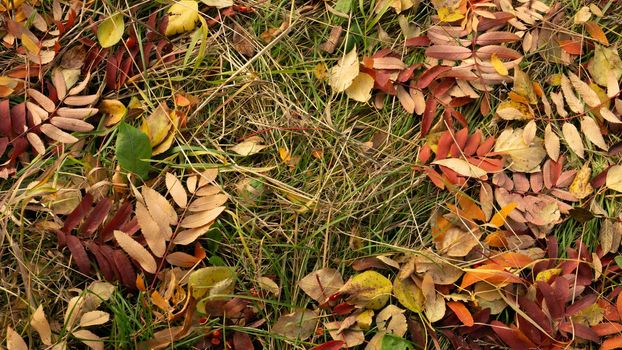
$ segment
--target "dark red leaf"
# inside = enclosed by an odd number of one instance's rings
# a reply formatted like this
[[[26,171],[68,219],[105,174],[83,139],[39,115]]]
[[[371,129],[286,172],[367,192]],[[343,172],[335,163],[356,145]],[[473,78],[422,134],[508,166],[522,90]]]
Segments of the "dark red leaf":
[[[406,47],[424,47],[429,46],[431,42],[430,39],[426,36],[418,36],[420,37],[415,37],[406,39],[405,44]]]
[[[112,239],[113,231],[120,228],[124,224],[128,221],[132,213],[132,206],[129,201],[125,201],[119,208],[113,217],[109,220],[101,231],[99,235],[101,243]]]
[[[472,102],[473,100],[474,99],[468,96],[464,96],[462,97],[453,98],[450,102],[448,106],[454,108],[458,108],[466,105]]]
[[[126,286],[135,290],[136,286],[136,273],[134,268],[131,262],[123,251],[119,249],[115,249],[113,252],[113,260],[116,270],[119,275],[121,282]]]
[[[90,265],[88,256],[82,244],[79,239],[75,236],[71,235],[66,235],[65,239],[68,247],[78,268],[82,273],[86,274],[90,274]]]
[[[594,294],[590,294],[577,301],[570,306],[566,309],[566,315],[571,316],[572,316],[580,312],[586,308],[592,305],[596,302],[597,297]]]
[[[343,349],[346,343],[344,341],[340,340],[333,340],[319,345],[311,349],[312,350],[338,350]]]
[[[15,105],[11,108],[11,122],[14,134],[16,135],[20,135],[25,132],[26,124],[26,107],[24,102],[19,104]]]
[[[87,247],[95,257],[99,268],[107,281],[115,281],[115,275],[113,266],[111,266],[99,247],[96,243],[92,242],[88,242]]]
[[[437,103],[435,99],[430,96],[426,102],[426,106],[421,123],[421,136],[426,136],[430,130],[433,122],[436,115],[437,109]]]
[[[10,108],[10,103],[8,99],[6,100],[0,101],[0,133],[5,136],[10,136],[12,133],[11,115]]]
[[[521,331],[515,328],[513,329],[496,320],[491,321],[491,327],[496,334],[500,337],[503,342],[513,349],[527,349],[538,348],[535,344],[528,339]]]
[[[238,332],[234,332],[233,337],[233,341],[234,349],[237,350],[254,350],[254,346],[250,337],[247,333]]]
[[[584,339],[596,342],[598,342],[599,338],[595,331],[588,327],[582,324],[576,322],[572,323],[568,322],[562,322],[557,326],[561,331],[569,333],[577,336]]]
[[[8,137],[0,137],[0,157],[5,154],[4,153],[9,143],[9,141]]]
[[[108,214],[111,207],[113,203],[109,198],[104,198],[98,202],[96,206],[91,210],[90,215],[86,219],[79,229],[79,232],[84,236],[88,236],[92,235],[103,222]]]
[[[537,281],[536,285],[538,289],[542,295],[544,300],[553,320],[559,320],[563,314],[564,303],[560,301],[556,298],[554,289],[547,283],[542,281]]]
[[[62,229],[63,232],[69,234],[82,220],[90,211],[93,203],[93,199],[92,195],[87,193],[83,198],[78,206],[69,214],[65,220],[64,225]]]
[[[225,304],[223,308],[223,313],[226,317],[233,318],[237,318],[247,306],[248,302],[240,298],[234,298],[225,303]]]
[[[344,302],[337,305],[333,308],[333,313],[337,315],[344,315],[348,314],[354,310],[355,306],[355,305],[345,302]]]
[[[608,172],[611,166],[608,167],[602,171],[591,180],[590,183],[594,188],[599,188],[605,185]]]

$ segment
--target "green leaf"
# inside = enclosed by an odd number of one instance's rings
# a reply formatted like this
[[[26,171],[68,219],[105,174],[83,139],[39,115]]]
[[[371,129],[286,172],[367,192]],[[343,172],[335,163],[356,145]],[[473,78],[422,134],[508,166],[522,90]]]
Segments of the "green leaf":
[[[115,14],[101,22],[98,27],[97,33],[97,37],[100,44],[102,48],[107,48],[112,46],[119,42],[122,38],[124,31],[124,19],[122,13],[115,13]]]
[[[381,347],[380,350],[413,350],[414,348],[413,344],[405,339],[389,334],[385,334],[382,339]]]
[[[615,259],[616,264],[621,268],[622,268],[622,255],[618,255],[620,256],[616,256]]]
[[[116,143],[116,156],[119,164],[123,170],[134,173],[142,178],[146,178],[151,167],[145,159],[151,159],[152,149],[151,144],[147,135],[138,129],[133,127],[123,121],[118,128],[118,133]]]

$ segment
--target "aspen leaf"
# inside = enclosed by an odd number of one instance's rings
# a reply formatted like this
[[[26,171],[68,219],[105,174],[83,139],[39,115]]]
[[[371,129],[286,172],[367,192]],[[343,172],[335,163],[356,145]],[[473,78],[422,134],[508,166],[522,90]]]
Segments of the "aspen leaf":
[[[401,305],[414,312],[418,313],[422,311],[424,307],[424,296],[422,291],[413,280],[409,277],[402,279],[397,276],[393,283],[393,293]]]
[[[586,116],[581,119],[581,128],[582,132],[586,135],[587,139],[601,149],[607,152],[608,146],[605,141],[601,133],[600,129],[594,119]]]
[[[168,24],[165,31],[166,36],[182,33],[193,30],[195,28],[196,22],[199,18],[198,7],[197,1],[193,0],[181,0],[175,2],[169,9],[167,12],[169,16]]]
[[[352,85],[353,81],[359,74],[359,62],[356,48],[353,48],[352,50],[340,59],[336,65],[330,70],[329,75],[328,82],[335,92],[342,92]]]
[[[107,48],[112,46],[119,42],[122,38],[124,32],[125,26],[123,14],[118,12],[109,17],[100,23],[97,29],[97,38],[102,48]]]
[[[405,310],[401,309],[395,305],[389,304],[383,309],[379,312],[376,318],[376,324],[379,330],[386,333],[395,335],[401,337],[405,334],[408,328],[406,318],[404,314]]]
[[[105,123],[105,127],[110,127],[115,125],[121,121],[127,114],[127,109],[124,104],[117,100],[104,99],[100,103],[99,108],[101,112],[107,115]]]
[[[337,270],[330,268],[323,268],[307,275],[299,281],[298,285],[307,295],[319,303],[323,303],[331,296],[343,287],[344,283],[341,275]]]
[[[596,45],[593,58],[588,62],[588,70],[592,78],[598,85],[607,86],[610,79],[612,76],[617,82],[622,76],[622,60],[619,55],[617,48],[611,47],[608,48],[600,45]]]
[[[525,144],[522,129],[516,129],[508,128],[501,133],[497,139],[493,150],[507,156],[506,162],[511,170],[519,172],[533,172],[540,170],[540,164],[546,155],[542,140],[536,136],[530,145]]]
[[[548,124],[545,129],[544,143],[547,153],[552,160],[556,162],[559,158],[560,152],[560,140],[558,136],[553,132],[550,124]]]
[[[153,257],[145,248],[124,232],[115,229],[114,233],[114,237],[117,242],[122,249],[131,257],[138,262],[141,267],[148,273],[155,273],[157,269],[157,265],[155,260]]]
[[[622,166],[618,165],[610,167],[607,173],[606,180],[606,184],[607,188],[620,192],[622,192]]]
[[[581,136],[577,129],[573,124],[567,122],[562,125],[562,131],[564,138],[566,142],[570,148],[576,155],[582,159],[585,157],[584,150],[584,146],[582,142]]]
[[[348,301],[356,305],[375,310],[382,308],[388,302],[392,289],[392,284],[386,277],[375,271],[365,271],[365,272],[355,275],[338,291],[342,293],[349,295]]]
[[[577,173],[572,183],[569,188],[569,192],[578,199],[583,199],[591,194],[594,190],[590,183],[591,169],[589,163],[585,163],[582,167]]]
[[[577,12],[574,17],[574,23],[577,24],[581,24],[585,23],[590,19],[592,14],[589,7],[585,6],[583,6]]]
[[[470,177],[479,178],[487,176],[487,171],[475,166],[464,160],[459,158],[448,158],[435,161],[432,164],[444,166],[454,171],[463,176]]]
[[[374,80],[369,74],[360,72],[352,81],[351,85],[345,90],[347,96],[356,101],[361,102],[367,102],[371,97],[371,92],[374,85]]]

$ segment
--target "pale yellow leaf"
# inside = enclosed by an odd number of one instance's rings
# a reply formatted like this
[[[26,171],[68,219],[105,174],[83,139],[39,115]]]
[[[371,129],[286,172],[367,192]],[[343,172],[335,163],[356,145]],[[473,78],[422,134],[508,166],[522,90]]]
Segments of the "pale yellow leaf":
[[[50,123],[56,126],[61,129],[70,131],[83,132],[87,132],[93,130],[94,126],[80,119],[68,118],[56,116],[50,119]]]
[[[491,56],[490,60],[493,67],[498,74],[502,76],[507,76],[509,73],[507,68],[504,64],[499,58],[495,52]]]
[[[622,123],[622,122],[608,107],[604,106],[599,109],[599,111],[600,115],[606,120],[611,123],[618,124]]]
[[[569,71],[570,82],[571,80],[572,85],[586,104],[591,107],[598,107],[601,103],[600,99],[598,95],[588,84],[584,82],[577,76],[573,73]]]
[[[127,114],[127,109],[124,104],[117,100],[110,100],[106,99],[101,101],[99,108],[100,108],[101,112],[107,114],[107,117],[105,123],[105,127],[110,127],[115,125],[121,121]]]
[[[107,312],[96,310],[88,312],[83,314],[80,320],[80,327],[86,327],[96,325],[100,325],[105,323],[109,321],[110,316]]]
[[[373,88],[374,84],[374,79],[370,75],[366,73],[360,72],[352,81],[352,82],[345,91],[347,96],[356,101],[361,102],[367,102],[371,97],[371,92]]]
[[[153,189],[147,186],[143,186],[142,191],[142,195],[144,199],[146,205],[150,212],[152,217],[157,220],[161,220],[166,223],[170,225],[175,225],[178,221],[177,214],[175,210],[171,204],[163,196]]]
[[[181,221],[180,226],[184,228],[197,228],[208,224],[213,221],[225,210],[225,206],[221,206],[210,210],[187,216]]]
[[[257,283],[260,288],[269,292],[275,296],[279,296],[280,294],[280,287],[271,279],[267,277],[261,277],[257,278]]]
[[[94,350],[104,350],[104,343],[102,339],[98,336],[90,331],[85,329],[80,329],[72,332],[73,336],[81,341],[91,349]]]
[[[154,258],[145,248],[124,232],[115,229],[114,234],[115,239],[119,245],[132,259],[136,260],[143,269],[147,272],[152,274],[156,272],[157,268],[156,262]]]
[[[232,151],[242,156],[248,156],[253,155],[259,153],[263,149],[269,146],[261,144],[259,144],[263,142],[263,139],[256,137],[251,137],[240,143],[230,148]]]
[[[52,345],[51,330],[50,325],[47,319],[43,310],[43,306],[39,305],[37,309],[33,314],[30,323],[31,327],[38,333],[42,343],[49,346]]]
[[[608,169],[606,180],[606,186],[610,189],[614,190],[618,192],[622,192],[622,165],[615,165]]]
[[[77,142],[78,140],[77,138],[61,130],[57,127],[51,124],[42,124],[40,127],[41,132],[43,133],[51,139],[59,142],[69,144]]]
[[[20,334],[15,331],[9,326],[7,326],[7,336],[6,340],[7,350],[28,350],[28,346],[24,340],[20,335]]]
[[[523,132],[523,137],[525,144],[529,145],[535,138],[537,130],[537,126],[534,120],[532,120],[526,124],[524,129]]]
[[[419,313],[423,310],[424,306],[424,298],[423,293],[420,288],[410,277],[403,279],[399,278],[399,276],[396,276],[393,283],[393,293],[401,305],[414,312]]]
[[[562,133],[566,142],[572,151],[583,160],[585,156],[584,151],[584,147],[581,136],[577,129],[573,124],[567,122],[562,125]]]
[[[563,97],[561,92],[558,93],[552,92],[550,94],[551,99],[555,105],[557,113],[562,117],[567,117],[569,113],[565,110]]]
[[[602,150],[607,151],[609,148],[604,139],[602,135],[599,127],[593,118],[585,116],[581,120],[581,129],[587,138],[591,142]]]
[[[195,28],[196,22],[199,18],[198,7],[197,1],[193,0],[181,0],[175,2],[167,11],[169,18],[168,24],[166,28],[165,35],[168,36],[193,30]]]
[[[125,26],[123,14],[118,12],[109,17],[100,23],[97,28],[97,38],[100,44],[104,48],[111,47],[117,43],[121,40],[123,35]]]
[[[588,70],[593,80],[598,84],[602,86],[607,86],[612,76],[617,82],[622,76],[622,60],[619,55],[617,47],[606,47],[596,44],[595,46],[594,57],[588,62]]]
[[[575,113],[584,113],[584,106],[575,94],[573,90],[572,85],[570,81],[567,76],[562,74],[561,77],[561,88],[567,104],[571,110]]]
[[[353,81],[359,74],[359,64],[358,55],[355,47],[351,51],[341,58],[335,66],[330,70],[328,82],[335,92],[343,92],[351,85]]]
[[[553,161],[557,161],[559,159],[560,151],[560,140],[556,133],[552,129],[551,125],[549,123],[545,129],[545,133],[544,140],[545,148],[549,156]]]
[[[585,6],[583,6],[577,12],[574,17],[574,23],[577,24],[583,24],[587,22],[590,18],[592,14],[589,7]]]
[[[188,198],[187,194],[181,182],[176,176],[172,174],[167,172],[165,175],[165,180],[166,186],[171,196],[177,205],[182,208],[186,208]]]
[[[540,170],[540,164],[547,154],[544,148],[542,139],[535,137],[531,144],[527,145],[524,141],[523,134],[523,129],[519,129],[506,128],[498,137],[495,144],[494,151],[502,154],[507,155],[506,162],[510,170],[521,172],[535,172]]]
[[[459,158],[448,158],[435,161],[432,164],[444,166],[450,169],[463,176],[470,177],[479,178],[487,176],[487,171],[475,166],[464,160]]]
[[[499,104],[496,111],[497,116],[505,120],[529,120],[534,118],[534,113],[532,109],[527,105],[516,101],[508,100],[510,101],[505,101]]]
[[[155,256],[162,257],[166,250],[166,238],[162,233],[158,222],[151,215],[145,206],[141,202],[137,202],[136,205],[135,214],[143,236],[148,246]]]
[[[602,11],[598,6],[597,4],[591,3],[589,6],[590,9],[593,14],[598,17],[603,17],[604,15]]]

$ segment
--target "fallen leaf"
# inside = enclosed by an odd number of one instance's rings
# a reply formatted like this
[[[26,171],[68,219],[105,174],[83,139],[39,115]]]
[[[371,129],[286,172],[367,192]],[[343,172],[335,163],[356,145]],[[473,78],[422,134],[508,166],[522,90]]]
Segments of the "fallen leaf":
[[[195,28],[196,22],[199,18],[198,7],[197,1],[193,0],[179,0],[172,5],[167,12],[169,17],[165,32],[166,36],[182,33],[193,30]]]
[[[91,331],[84,329],[80,329],[72,332],[73,336],[81,341],[91,349],[94,350],[104,350],[104,343],[102,339]]]
[[[107,48],[113,46],[121,40],[125,29],[124,17],[122,13],[118,12],[109,17],[100,23],[97,28],[97,38],[102,48]]]
[[[196,299],[200,299],[207,294],[212,295],[212,291],[214,290],[220,294],[229,294],[233,293],[237,276],[235,270],[231,268],[222,266],[211,266],[209,267],[201,268],[191,273],[188,280],[188,285],[193,297]]]
[[[609,148],[604,139],[602,135],[599,127],[594,119],[586,116],[581,119],[581,130],[587,138],[588,140],[601,149],[607,152]]]
[[[393,285],[393,294],[402,305],[408,309],[414,312],[418,313],[422,311],[424,306],[424,298],[423,294],[421,290],[410,277],[404,279],[400,279],[398,275],[394,280]]]
[[[280,287],[271,279],[267,277],[262,276],[257,279],[258,286],[262,289],[267,291],[278,297],[280,294]]]
[[[562,127],[562,131],[564,138],[566,142],[570,148],[576,155],[582,159],[585,157],[584,151],[584,147],[582,141],[581,136],[576,127],[572,124],[568,122],[565,122]]]
[[[7,336],[6,340],[7,350],[28,350],[28,346],[22,337],[9,326],[7,326]]]
[[[42,343],[49,346],[52,344],[51,329],[48,321],[43,310],[43,306],[39,305],[37,309],[33,314],[30,323],[31,327],[38,333]]]
[[[463,176],[469,177],[480,178],[487,176],[487,171],[475,166],[464,160],[459,158],[445,158],[447,159],[436,160],[431,164],[444,166],[450,169]]]
[[[498,74],[502,76],[507,76],[509,73],[507,68],[504,64],[499,58],[495,52],[491,56],[490,61],[493,67]]]
[[[474,321],[473,317],[469,311],[463,303],[455,301],[447,301],[447,306],[455,313],[458,318],[465,326],[470,327],[474,326]]]
[[[210,6],[218,8],[224,8],[233,6],[233,0],[202,0],[200,1],[209,6]]]
[[[328,84],[332,87],[335,92],[343,92],[351,85],[353,81],[359,74],[359,62],[356,48],[354,48],[339,60],[336,66],[330,69],[328,80]]]
[[[376,324],[379,330],[386,333],[393,334],[400,337],[404,336],[408,328],[405,315],[404,314],[405,310],[401,309],[395,305],[389,304],[383,309],[379,312],[376,318]]]
[[[352,81],[345,91],[347,96],[356,101],[361,102],[367,102],[371,97],[371,92],[373,88],[374,84],[374,79],[370,75],[366,73],[360,72]]]
[[[348,301],[353,304],[375,310],[382,308],[386,304],[390,297],[393,288],[390,280],[376,271],[366,271],[362,273],[354,275],[338,292],[349,295]]]
[[[622,192],[622,165],[615,165],[608,169],[606,180],[606,184],[607,188],[620,192]]]
[[[530,145],[525,144],[522,129],[517,129],[507,128],[498,137],[495,143],[494,151],[508,156],[506,162],[510,170],[521,172],[532,172],[539,171],[541,162],[546,157],[546,153],[541,138],[535,137]]]
[[[324,324],[324,326],[328,331],[332,338],[337,341],[343,341],[346,348],[353,347],[361,344],[365,341],[365,337],[363,331],[349,328],[344,328],[343,321],[336,321],[334,322],[329,322]]]
[[[81,317],[79,325],[82,327],[86,327],[96,325],[100,325],[105,323],[109,321],[110,317],[109,313],[102,311],[96,310],[94,311],[86,312]]]
[[[550,124],[547,124],[545,131],[544,142],[547,153],[552,160],[556,162],[559,158],[560,152],[560,140],[556,133],[553,132]]]
[[[255,136],[256,137],[251,137],[240,143],[230,148],[232,151],[242,156],[248,156],[256,154],[260,152],[260,151],[265,148],[269,145],[263,145],[263,139],[259,137]]]
[[[591,17],[592,14],[589,7],[585,6],[583,6],[577,12],[574,17],[574,24],[583,24],[587,22]]]
[[[309,310],[298,310],[289,314],[281,315],[274,325],[272,327],[271,332],[288,338],[304,340],[310,337],[315,331],[318,320],[318,316],[317,312]]]
[[[608,48],[600,45],[596,45],[593,58],[588,62],[588,70],[593,80],[598,84],[602,86],[607,86],[612,76],[617,82],[622,76],[622,60],[619,55],[617,48],[612,47]]]
[[[313,272],[301,279],[298,285],[302,290],[314,300],[320,303],[324,303],[331,296],[341,289],[344,284],[341,274],[337,270],[330,268],[325,268]]]
[[[114,232],[114,237],[117,242],[122,249],[131,257],[138,262],[141,267],[148,273],[155,273],[157,269],[157,265],[155,260],[153,256],[141,245],[128,235],[122,231],[116,230]]]

